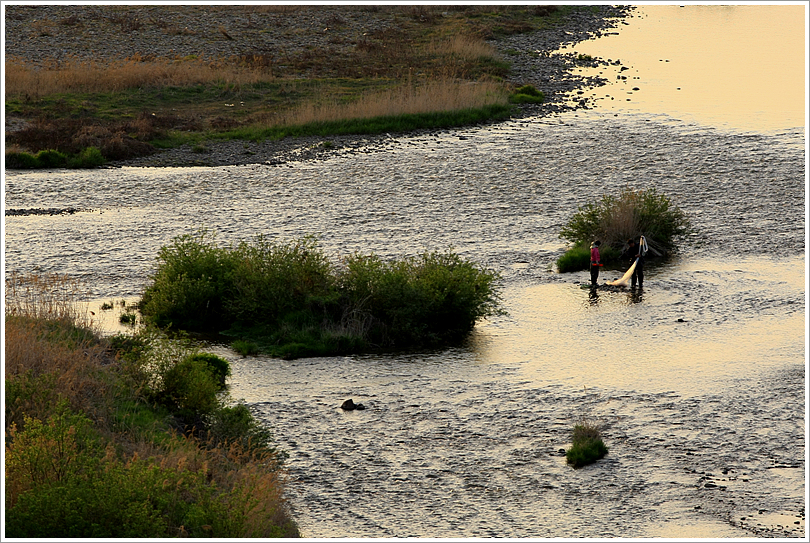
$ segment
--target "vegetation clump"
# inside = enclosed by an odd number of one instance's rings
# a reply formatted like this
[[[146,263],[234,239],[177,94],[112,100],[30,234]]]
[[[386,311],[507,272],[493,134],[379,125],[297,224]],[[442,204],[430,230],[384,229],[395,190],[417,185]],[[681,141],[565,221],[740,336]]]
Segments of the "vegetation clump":
[[[654,188],[636,190],[625,187],[618,196],[604,195],[598,203],[589,203],[579,208],[577,213],[569,220],[560,232],[560,237],[574,244],[557,262],[559,272],[575,271],[588,268],[590,257],[589,247],[592,240],[601,240],[600,252],[603,264],[617,261],[628,239],[638,239],[642,235],[646,238],[651,256],[664,256],[676,250],[677,240],[691,232],[690,221],[684,212],[675,205],[668,196],[661,194]]]
[[[479,319],[500,312],[499,300],[495,285],[498,276],[451,252],[429,252],[396,261],[385,261],[375,255],[352,254],[333,264],[318,247],[315,239],[308,237],[286,243],[269,241],[263,237],[226,248],[218,247],[209,233],[179,236],[160,250],[157,266],[143,295],[140,306],[143,315],[159,326],[192,331],[221,332],[241,340],[240,348],[247,354],[251,344],[272,355],[287,358],[327,355],[385,349],[409,349],[457,343],[468,333]]]
[[[531,103],[542,103],[545,99],[545,94],[541,91],[537,90],[533,85],[524,85],[519,87],[510,95],[509,100],[512,103],[520,104]]]
[[[576,468],[593,463],[605,456],[608,450],[602,440],[599,428],[594,424],[587,421],[582,421],[574,426],[572,434],[572,446],[566,452],[566,462]]]
[[[226,405],[222,396],[221,376],[228,373],[227,361],[197,350],[189,340],[174,340],[149,327],[135,334],[105,339],[96,334],[75,299],[77,284],[64,276],[12,276],[6,284],[5,345],[5,534],[14,538],[84,538],[203,537],[226,538],[263,537],[300,537],[284,497],[283,453],[274,447],[271,433],[256,420],[244,404]]]

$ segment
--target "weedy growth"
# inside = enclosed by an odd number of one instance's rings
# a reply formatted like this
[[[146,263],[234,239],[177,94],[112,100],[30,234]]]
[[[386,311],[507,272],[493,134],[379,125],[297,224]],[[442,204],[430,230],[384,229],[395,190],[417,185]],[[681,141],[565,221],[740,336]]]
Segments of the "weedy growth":
[[[603,442],[601,437],[601,433],[598,426],[594,423],[583,420],[575,425],[572,434],[572,446],[566,452],[566,462],[576,468],[584,466],[595,462],[603,457],[607,454],[608,449]]]

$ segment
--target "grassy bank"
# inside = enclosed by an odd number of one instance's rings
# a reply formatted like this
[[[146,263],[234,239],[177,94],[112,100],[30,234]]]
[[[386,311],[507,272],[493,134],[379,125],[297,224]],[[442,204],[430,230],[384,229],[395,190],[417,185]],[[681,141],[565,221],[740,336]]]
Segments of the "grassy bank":
[[[254,419],[245,405],[224,403],[223,381],[228,372],[227,361],[197,351],[192,343],[169,339],[155,330],[145,330],[136,336],[99,337],[76,302],[81,293],[75,282],[59,276],[12,277],[7,283],[5,326],[5,535],[18,538],[253,537],[298,537],[298,531],[285,502],[284,454],[274,448],[270,433]]]
[[[159,326],[192,331],[224,333],[273,355],[288,358],[313,355],[328,355],[387,349],[412,349],[457,343],[470,332],[478,319],[500,312],[496,285],[497,275],[451,253],[429,252],[401,260],[385,261],[375,255],[352,254],[335,263],[330,261],[311,237],[287,242],[272,242],[261,237],[230,247],[218,247],[212,235],[204,233],[180,236],[160,250],[157,267],[139,305],[144,316]]]
[[[283,41],[276,52],[254,48],[245,42],[242,53],[225,58],[201,58],[194,54],[162,58],[138,54],[124,60],[64,58],[35,64],[23,58],[6,58],[6,113],[29,121],[25,129],[7,136],[7,146],[14,147],[13,167],[48,167],[48,162],[32,159],[41,151],[63,153],[69,167],[93,166],[93,161],[78,159],[90,146],[98,149],[104,160],[116,160],[148,155],[162,148],[226,138],[262,140],[309,135],[368,134],[451,127],[501,119],[509,115],[509,104],[542,101],[542,94],[521,92],[502,81],[509,69],[508,59],[501,58],[487,39],[562,24],[566,12],[586,7],[520,6],[369,6],[389,18],[393,26],[358,36],[340,33],[345,23],[338,14],[330,20],[333,47],[284,51]],[[168,27],[155,18],[148,24],[134,16],[138,8],[107,6],[112,33],[130,14],[138,24],[126,27],[125,32],[134,37],[152,24],[168,33]],[[75,17],[51,24],[39,19],[36,31],[46,36],[84,27],[80,10]],[[321,6],[288,6],[286,14],[329,8]],[[297,28],[288,28],[281,36],[297,36]],[[92,27],[99,28],[99,13],[93,12]],[[258,7],[233,7],[253,14]],[[206,39],[192,33],[187,38]]]

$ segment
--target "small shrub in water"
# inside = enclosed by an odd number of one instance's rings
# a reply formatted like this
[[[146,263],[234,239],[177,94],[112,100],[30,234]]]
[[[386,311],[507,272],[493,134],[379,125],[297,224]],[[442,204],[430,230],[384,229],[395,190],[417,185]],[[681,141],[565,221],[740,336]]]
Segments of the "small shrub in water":
[[[601,433],[596,425],[584,421],[575,425],[572,434],[572,447],[566,451],[566,462],[576,468],[596,462],[607,454],[608,450],[601,438]]]
[[[618,196],[605,195],[598,204],[590,203],[580,207],[578,211],[566,224],[561,231],[560,237],[576,244],[588,245],[593,239],[602,240],[602,250],[608,246],[620,251],[626,240],[644,235],[653,254],[665,254],[674,250],[676,239],[690,232],[690,222],[683,211],[676,207],[666,195],[660,194],[653,188],[645,190],[634,190],[626,187]]]
[[[137,315],[130,312],[120,314],[119,319],[120,323],[134,325],[137,321]]]

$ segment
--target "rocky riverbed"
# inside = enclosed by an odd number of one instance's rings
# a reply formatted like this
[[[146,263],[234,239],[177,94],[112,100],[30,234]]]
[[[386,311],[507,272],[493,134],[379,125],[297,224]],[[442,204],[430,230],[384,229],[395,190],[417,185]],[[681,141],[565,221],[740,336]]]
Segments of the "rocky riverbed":
[[[303,10],[280,6],[136,6],[59,6],[7,6],[6,11],[6,54],[40,66],[67,60],[122,59],[138,55],[159,58],[172,58],[196,55],[205,58],[229,58],[251,50],[278,50],[292,55],[308,47],[350,47],[364,34],[394,26],[404,12],[365,6],[316,6]],[[491,42],[511,65],[507,81],[520,84],[533,84],[546,94],[546,101],[539,105],[522,106],[513,117],[545,116],[590,106],[587,97],[570,98],[576,90],[605,84],[602,78],[586,78],[571,73],[572,67],[584,65],[574,54],[557,52],[562,46],[583,41],[614,31],[632,12],[632,6],[601,5],[568,14],[564,24],[544,30],[498,38]],[[386,134],[375,136],[347,136],[295,138],[257,143],[237,141],[209,143],[202,147],[185,146],[160,152],[156,155],[109,163],[110,167],[129,166],[212,166],[254,164],[281,165],[289,162],[317,159],[345,153],[365,153],[383,151],[397,145],[403,134]],[[19,118],[7,117],[6,132],[21,126]],[[592,59],[590,65],[619,63],[620,59]],[[437,133],[433,131],[421,131],[410,135],[429,138]]]

